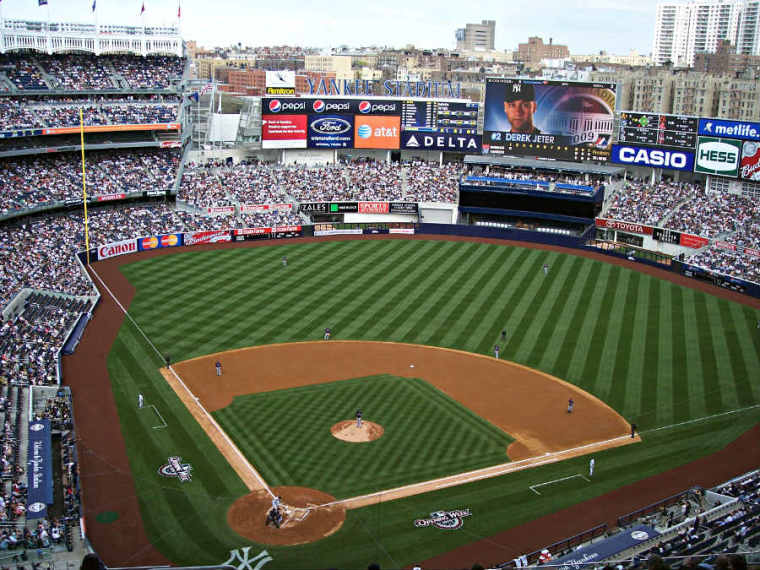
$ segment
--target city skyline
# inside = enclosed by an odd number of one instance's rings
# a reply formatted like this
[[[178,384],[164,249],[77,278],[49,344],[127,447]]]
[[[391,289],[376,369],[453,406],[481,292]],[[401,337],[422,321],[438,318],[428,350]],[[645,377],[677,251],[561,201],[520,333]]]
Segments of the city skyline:
[[[545,0],[538,5],[530,0],[516,0],[509,5],[493,0],[484,0],[475,6],[460,2],[421,0],[412,4],[398,0],[388,0],[380,5],[372,3],[361,5],[345,0],[335,0],[327,9],[312,3],[302,3],[286,12],[276,5],[252,6],[229,0],[218,0],[212,5],[200,0],[137,0],[96,0],[96,12],[92,12],[93,0],[48,0],[48,5],[39,7],[36,0],[1,0],[0,7],[3,18],[59,21],[110,24],[141,25],[153,26],[177,24],[178,7],[182,6],[180,22],[183,39],[196,41],[200,47],[222,47],[241,43],[248,46],[283,45],[323,48],[343,46],[358,47],[370,45],[400,47],[412,44],[420,48],[455,48],[455,29],[486,19],[496,20],[496,50],[510,52],[532,35],[569,46],[571,53],[582,54],[604,51],[616,54],[626,54],[633,50],[644,55],[651,53],[657,0],[619,0],[613,5],[601,0]],[[143,3],[146,11],[140,15]]]

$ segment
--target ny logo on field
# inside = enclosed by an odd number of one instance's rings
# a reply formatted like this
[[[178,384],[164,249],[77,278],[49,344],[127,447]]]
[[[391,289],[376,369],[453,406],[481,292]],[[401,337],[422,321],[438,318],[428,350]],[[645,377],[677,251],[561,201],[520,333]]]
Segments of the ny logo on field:
[[[239,570],[259,570],[265,565],[273,560],[266,550],[262,550],[256,557],[249,558],[250,545],[239,549],[231,550],[230,553],[230,558],[222,564],[235,566]],[[258,560],[255,566],[251,565]],[[236,560],[239,564],[235,564]]]
[[[182,463],[182,458],[179,456],[172,456],[168,458],[168,463],[160,467],[158,471],[161,476],[168,477],[177,477],[182,482],[187,482],[191,481],[191,474],[192,466],[188,463]]]

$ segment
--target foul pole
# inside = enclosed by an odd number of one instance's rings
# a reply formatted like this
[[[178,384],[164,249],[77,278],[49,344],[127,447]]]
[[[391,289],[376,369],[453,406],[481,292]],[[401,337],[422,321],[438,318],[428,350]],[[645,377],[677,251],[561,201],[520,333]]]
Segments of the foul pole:
[[[89,242],[88,221],[87,198],[86,186],[85,165],[84,135],[83,112],[81,106],[79,110],[80,126],[81,155],[82,167],[82,179],[83,193],[84,215],[85,237],[86,256],[87,266],[90,266],[90,251]]]

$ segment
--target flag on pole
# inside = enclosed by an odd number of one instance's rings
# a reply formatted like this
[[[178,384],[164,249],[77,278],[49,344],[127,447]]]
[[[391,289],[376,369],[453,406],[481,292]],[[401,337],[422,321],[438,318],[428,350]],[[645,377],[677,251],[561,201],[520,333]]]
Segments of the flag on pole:
[[[93,0],[92,7],[92,12],[95,12],[96,10],[96,0]]]
[[[38,6],[48,5],[48,0],[38,0]]]
[[[181,17],[181,6],[178,1],[178,7],[177,18],[180,19]]]
[[[222,93],[220,90],[219,95],[219,99],[217,113],[221,113],[222,111]]]
[[[194,100],[197,104],[199,101],[199,93],[197,92],[193,92],[190,96],[189,94],[189,99]]]
[[[200,91],[201,96],[210,91],[214,88],[213,83],[208,83],[202,87]]]
[[[145,11],[145,4],[143,1],[140,13],[141,17]]]

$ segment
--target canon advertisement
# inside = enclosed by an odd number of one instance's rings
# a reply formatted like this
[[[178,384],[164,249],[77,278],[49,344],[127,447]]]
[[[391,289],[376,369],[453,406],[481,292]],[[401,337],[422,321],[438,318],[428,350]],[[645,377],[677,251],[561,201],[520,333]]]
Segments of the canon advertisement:
[[[97,250],[98,254],[98,260],[102,260],[121,255],[138,252],[137,241],[134,239],[128,239],[99,246]]]
[[[401,136],[401,148],[411,150],[422,150],[449,151],[476,154],[480,153],[481,147],[481,139],[480,135],[472,134],[427,134],[422,132],[406,131],[402,131]]]
[[[694,172],[736,178],[739,173],[740,158],[742,153],[742,142],[737,140],[700,136],[698,142]]]
[[[622,144],[613,144],[610,161],[614,163],[632,166],[641,166],[682,171],[693,171],[695,155],[690,151]]]
[[[609,157],[612,141],[616,95],[614,83],[586,83],[558,81],[498,78],[490,78],[486,83],[484,127],[482,149],[484,154],[511,155],[526,155],[547,158],[577,161],[594,160],[605,160]]]
[[[742,149],[742,154],[740,166],[740,177],[745,180],[760,181],[760,143],[752,141],[744,141]]]
[[[308,116],[308,135],[307,144],[308,148],[322,149],[343,148],[353,148],[354,136],[354,115],[319,115],[315,114]]]

